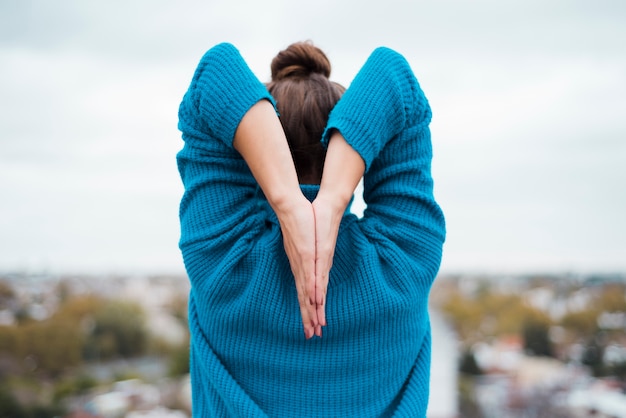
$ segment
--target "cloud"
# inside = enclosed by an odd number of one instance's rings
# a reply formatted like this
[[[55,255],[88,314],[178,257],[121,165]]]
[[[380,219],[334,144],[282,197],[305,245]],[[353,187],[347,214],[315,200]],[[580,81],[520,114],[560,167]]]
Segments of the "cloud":
[[[417,3],[399,0],[298,3],[275,0],[270,2],[118,1],[90,4],[76,0],[0,3],[0,90],[0,195],[0,269],[34,266],[56,268],[183,269],[176,245],[178,238],[177,208],[182,189],[173,157],[181,145],[176,110],[198,61],[208,47],[225,40],[237,45],[255,73],[264,81],[269,77],[269,62],[276,52],[296,40],[311,39],[327,52],[333,63],[333,79],[347,85],[375,46],[386,45],[403,52],[413,67],[433,107],[434,175],[437,196],[447,215],[449,235],[442,269],[624,268],[626,196],[620,192],[626,182],[623,110],[626,106],[626,54],[623,50],[625,5],[622,1],[501,3],[494,0]]]

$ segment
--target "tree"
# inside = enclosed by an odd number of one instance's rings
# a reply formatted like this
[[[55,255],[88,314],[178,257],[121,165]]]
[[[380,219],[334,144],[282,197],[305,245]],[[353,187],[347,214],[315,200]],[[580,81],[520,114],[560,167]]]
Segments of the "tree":
[[[81,350],[83,341],[80,331],[72,322],[64,321],[45,321],[43,322],[32,322],[18,328],[17,339],[16,358],[24,362],[26,368],[33,372],[37,371],[52,375],[57,375],[65,369],[78,365],[82,362]]]
[[[591,338],[590,338],[585,347],[582,358],[582,363],[590,368],[594,376],[600,376],[604,375],[605,370],[603,358],[604,358],[604,350],[605,348],[602,339],[602,334],[597,333]]]
[[[475,376],[484,374],[476,360],[472,350],[467,348],[463,353],[461,359],[459,367],[459,371],[464,374],[469,375]]]
[[[184,375],[189,373],[190,357],[190,349],[189,344],[183,344],[173,350],[171,354],[170,354],[168,374],[173,377]]]
[[[522,334],[524,342],[524,350],[528,353],[535,356],[539,356],[554,357],[554,351],[549,336],[549,324],[545,322],[534,319],[527,319],[524,324]]]
[[[9,283],[0,280],[0,308],[2,308],[11,300],[15,297],[15,293],[14,293],[13,289]]]
[[[91,360],[108,359],[118,357],[130,357],[143,354],[147,347],[148,334],[144,326],[145,315],[137,304],[126,301],[109,300],[92,296],[71,298],[66,301],[52,319],[71,321],[77,329],[81,330],[83,337],[82,355],[85,360]]]
[[[597,320],[599,313],[597,309],[588,309],[566,314],[561,320],[561,326],[573,334],[582,337],[592,335],[598,329]]]
[[[14,418],[18,418],[24,415],[21,405],[16,401],[13,395],[9,389],[4,385],[0,383],[0,417]]]
[[[137,305],[128,302],[116,301],[111,301],[99,307],[93,316],[93,326],[90,337],[86,346],[86,353],[95,353],[99,358],[128,357],[136,356],[144,353],[147,345],[148,334],[144,326],[144,314]]]

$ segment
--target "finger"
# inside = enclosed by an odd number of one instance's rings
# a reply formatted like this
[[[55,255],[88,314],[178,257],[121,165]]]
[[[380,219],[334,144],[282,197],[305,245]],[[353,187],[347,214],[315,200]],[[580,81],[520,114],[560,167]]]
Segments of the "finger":
[[[303,295],[301,298],[299,294],[299,302],[302,320],[303,328],[305,335],[305,339],[310,339],[314,335],[315,331],[316,324],[313,320],[310,314],[310,311],[307,306],[308,304],[306,299]]]
[[[304,328],[305,338],[308,339],[312,338],[315,332],[315,327],[311,326],[305,326]]]
[[[316,310],[315,295],[316,278],[315,273],[315,259],[313,254],[306,262],[303,262],[305,270],[300,274],[304,278],[303,285],[304,295],[303,302],[307,311],[307,315],[315,327],[320,324],[319,323]]]
[[[316,314],[318,322],[321,326],[325,326],[327,325],[325,313],[325,303],[321,303],[316,305]]]
[[[315,288],[315,305],[323,305],[325,301],[329,277],[329,269],[325,267],[325,263],[320,269],[316,275]]]
[[[332,262],[332,258],[320,251],[319,258],[316,259],[316,276],[315,297],[317,316],[317,318],[321,325],[326,326],[326,322],[325,309],[327,288],[329,279],[329,274]]]
[[[315,263],[314,254],[298,253],[291,240],[285,239],[285,247],[292,269],[296,286],[297,296],[306,338],[311,338],[315,332],[315,326],[318,324],[314,301],[314,277]],[[311,292],[311,282],[313,290]],[[313,280],[309,279],[313,276]]]
[[[316,303],[316,282],[317,284],[316,271],[315,260],[313,259],[306,271],[305,276],[305,288],[309,303],[314,307]]]
[[[296,287],[298,300],[302,321],[304,332],[307,339],[311,338],[315,333],[315,327],[318,325],[317,316],[314,305],[310,303],[310,299],[305,290],[305,286],[296,278]]]
[[[325,326],[327,325],[326,321],[325,310],[326,292],[328,280],[324,278],[324,274],[322,274],[317,276],[315,292],[315,301],[317,321],[318,321],[320,325]]]

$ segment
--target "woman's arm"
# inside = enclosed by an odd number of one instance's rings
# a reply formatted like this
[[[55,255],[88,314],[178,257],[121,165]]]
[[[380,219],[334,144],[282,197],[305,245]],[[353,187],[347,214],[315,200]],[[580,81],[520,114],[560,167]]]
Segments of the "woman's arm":
[[[316,312],[315,301],[315,220],[311,204],[301,192],[295,168],[285,135],[279,120],[271,103],[267,101],[260,101],[251,108],[243,118],[236,131],[233,145],[242,155],[275,212],[280,223],[284,245],[295,279],[305,335],[309,339],[315,333],[320,337],[321,331]]]
[[[445,225],[443,215],[433,196],[433,183],[431,175],[432,152],[429,125],[431,117],[431,109],[407,61],[399,54],[387,48],[378,48],[370,56],[330,115],[324,140],[330,140],[332,132],[339,131],[348,143],[362,158],[365,164],[364,187],[364,197],[367,207],[360,225],[362,230],[372,242],[388,241],[386,248],[397,248],[412,260],[413,265],[418,266],[432,279],[439,266],[442,246],[445,236]]]
[[[189,86],[179,106],[178,127],[182,134],[184,145],[177,155],[177,165],[185,189],[180,205],[179,214],[181,227],[180,246],[187,272],[193,288],[205,297],[215,288],[212,284],[229,274],[232,268],[233,249],[244,250],[247,242],[252,242],[262,231],[265,216],[259,212],[255,201],[251,197],[255,195],[258,185],[240,154],[231,146],[238,124],[252,106],[263,99],[271,100],[271,96],[263,84],[255,77],[235,47],[229,44],[219,44],[208,50],[198,63]]]
[[[325,310],[326,294],[339,226],[345,210],[353,195],[354,191],[364,172],[365,164],[361,157],[345,140],[339,131],[334,131],[329,141],[320,188],[317,196],[313,203],[315,218],[316,254],[315,261],[315,298],[317,310],[317,317],[322,325],[326,325]]]
[[[227,277],[235,261],[233,258],[246,255],[246,246],[255,241],[264,229],[264,213],[260,212],[254,198],[259,184],[279,218],[287,254],[294,272],[306,336],[310,338],[319,326],[315,315],[314,296],[314,226],[312,207],[300,191],[295,170],[285,137],[271,102],[272,98],[265,87],[253,74],[235,47],[229,44],[219,44],[208,51],[201,60],[179,108],[179,125],[185,145],[176,158],[185,190],[180,206],[181,237],[180,245],[188,275],[195,291],[205,295],[217,287],[210,284]]]

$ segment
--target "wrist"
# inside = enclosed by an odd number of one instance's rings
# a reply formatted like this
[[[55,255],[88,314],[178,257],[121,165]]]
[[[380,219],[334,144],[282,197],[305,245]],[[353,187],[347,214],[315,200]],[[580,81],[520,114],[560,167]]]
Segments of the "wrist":
[[[328,188],[321,188],[315,200],[318,204],[322,204],[331,209],[335,214],[342,215],[352,199],[353,193],[346,189],[332,188],[326,187]]]
[[[274,190],[270,195],[266,195],[267,200],[279,219],[280,219],[297,210],[301,205],[306,204],[310,205],[310,203],[302,193],[300,189],[296,190]]]

